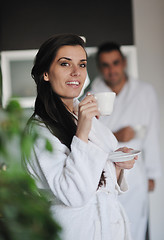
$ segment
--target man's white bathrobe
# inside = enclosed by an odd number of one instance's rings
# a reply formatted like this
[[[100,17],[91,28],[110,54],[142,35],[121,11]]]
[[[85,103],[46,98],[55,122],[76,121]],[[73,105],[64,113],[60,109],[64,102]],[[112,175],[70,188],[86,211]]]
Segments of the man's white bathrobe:
[[[74,136],[71,145],[71,151],[54,136],[50,132],[43,123],[37,126],[40,134],[48,139],[52,143],[54,150],[52,153],[45,151],[44,144],[45,146],[44,140],[40,138],[34,148],[32,157],[28,165],[28,169],[35,179],[37,184],[38,188],[47,192],[51,203],[51,207],[54,217],[63,228],[61,239],[64,240],[127,240],[131,239],[128,226],[128,220],[121,205],[117,199],[117,195],[122,193],[127,190],[127,186],[123,172],[119,180],[119,185],[117,182],[114,164],[108,158],[109,153],[116,150],[117,146],[117,141],[111,131],[100,123],[95,117],[92,123],[92,128],[89,135],[89,142],[87,143]],[[104,168],[105,172],[107,185],[97,189],[101,174]]]
[[[120,93],[116,96],[113,113],[109,116],[101,117],[100,119],[113,133],[124,127],[130,126],[134,128],[142,126],[146,129],[145,134],[143,132],[130,141],[125,143],[119,143],[119,147],[126,146],[142,151],[143,156],[138,159],[134,167],[131,171],[128,171],[128,175],[129,191],[119,198],[127,213],[131,224],[132,236],[134,240],[145,240],[145,235],[148,216],[148,192],[147,179],[155,179],[160,176],[159,149],[158,133],[159,129],[158,108],[156,96],[153,88],[149,84],[135,79],[129,78],[127,83],[124,86]],[[101,77],[97,77],[92,84],[91,91],[92,93],[111,91],[111,90],[105,83]]]

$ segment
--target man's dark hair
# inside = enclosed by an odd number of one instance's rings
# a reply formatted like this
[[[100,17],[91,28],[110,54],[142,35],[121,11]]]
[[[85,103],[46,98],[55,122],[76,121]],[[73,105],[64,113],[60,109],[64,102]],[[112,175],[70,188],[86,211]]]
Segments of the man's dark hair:
[[[96,56],[96,60],[99,65],[99,57],[101,53],[105,52],[118,51],[124,60],[124,58],[125,58],[120,48],[120,45],[118,43],[112,42],[107,42],[102,44],[98,47],[98,51]]]

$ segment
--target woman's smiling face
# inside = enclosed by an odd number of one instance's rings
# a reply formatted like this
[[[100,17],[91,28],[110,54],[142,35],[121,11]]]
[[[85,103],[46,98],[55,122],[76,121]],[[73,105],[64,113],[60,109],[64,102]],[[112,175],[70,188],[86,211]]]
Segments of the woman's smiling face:
[[[76,46],[63,46],[58,50],[57,54],[50,67],[49,72],[45,73],[44,74],[44,80],[50,82],[51,86],[55,93],[57,93],[64,102],[65,102],[66,99],[72,99],[79,96],[87,75],[87,71],[86,67],[87,63],[87,59],[85,50],[79,45],[74,45]]]

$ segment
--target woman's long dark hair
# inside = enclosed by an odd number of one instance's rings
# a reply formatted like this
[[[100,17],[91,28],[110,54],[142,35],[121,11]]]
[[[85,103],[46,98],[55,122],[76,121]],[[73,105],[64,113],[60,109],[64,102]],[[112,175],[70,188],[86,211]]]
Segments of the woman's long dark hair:
[[[51,132],[54,135],[64,144],[70,149],[71,142],[73,137],[76,133],[77,127],[75,123],[74,118],[70,112],[69,112],[64,104],[60,98],[53,90],[51,86],[49,81],[44,81],[44,73],[49,72],[50,67],[57,54],[57,51],[63,46],[74,46],[79,45],[84,48],[84,41],[79,36],[72,34],[64,34],[58,35],[52,37],[42,44],[35,58],[34,65],[32,69],[31,74],[37,86],[37,95],[35,103],[34,113],[31,119],[34,119],[37,114]],[[100,187],[105,181],[104,173],[103,172],[101,178],[99,185]]]

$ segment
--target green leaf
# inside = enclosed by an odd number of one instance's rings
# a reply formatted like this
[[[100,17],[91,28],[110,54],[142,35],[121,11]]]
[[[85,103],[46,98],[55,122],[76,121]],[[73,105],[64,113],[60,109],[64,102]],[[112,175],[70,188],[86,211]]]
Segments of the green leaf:
[[[53,150],[53,149],[52,145],[48,139],[44,140],[46,141],[45,144],[45,149],[49,151],[50,152],[54,151]]]
[[[6,110],[9,112],[13,112],[11,113],[16,112],[21,112],[22,110],[21,106],[17,100],[11,100],[8,104],[6,108]]]
[[[22,137],[21,146],[21,151],[26,155],[24,156],[29,157],[31,152],[31,150],[33,146],[34,142],[32,136],[30,135],[24,135],[23,139]]]

